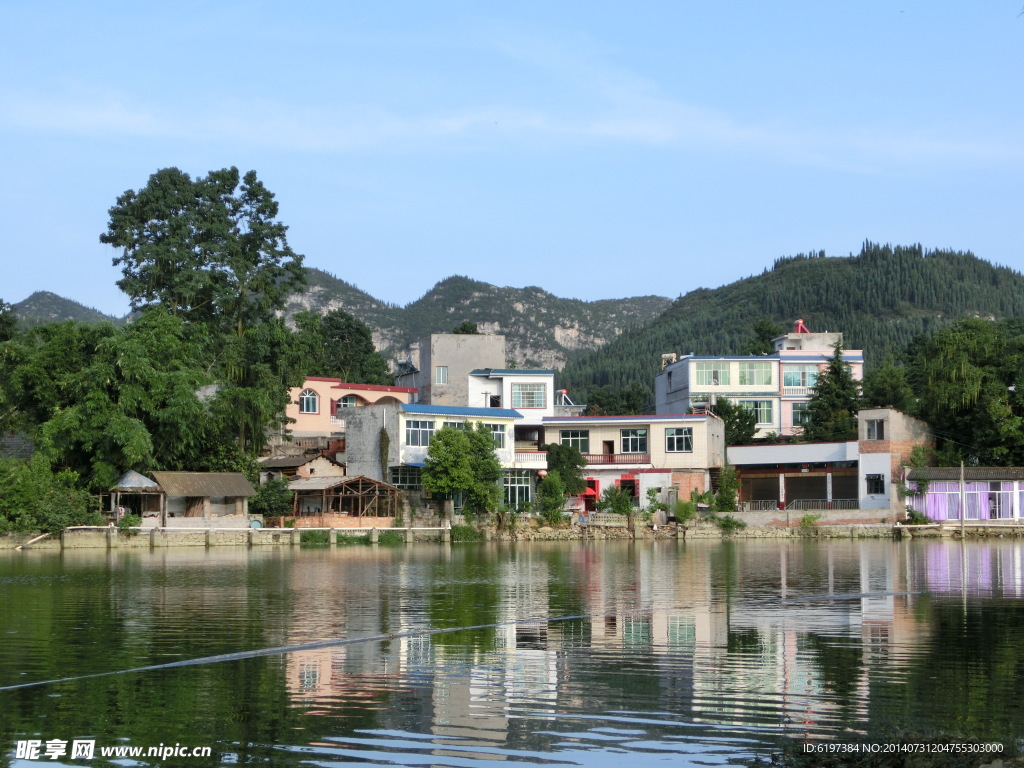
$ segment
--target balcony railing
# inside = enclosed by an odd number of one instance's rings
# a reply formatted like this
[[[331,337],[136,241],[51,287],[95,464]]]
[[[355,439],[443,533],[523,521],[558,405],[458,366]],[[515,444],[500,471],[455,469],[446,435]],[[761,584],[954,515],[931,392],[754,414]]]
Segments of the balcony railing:
[[[649,464],[650,462],[650,454],[646,453],[627,453],[623,454],[582,454],[587,464],[594,465]]]
[[[786,396],[811,396],[814,391],[814,387],[796,386],[783,386],[783,394]]]
[[[855,499],[834,499],[830,500],[822,499],[797,499],[787,503],[788,509],[792,511],[817,510],[855,510],[859,508],[859,500]]]
[[[516,467],[525,469],[538,468],[546,468],[547,464],[547,453],[542,451],[526,451],[516,450],[514,454],[514,462]]]

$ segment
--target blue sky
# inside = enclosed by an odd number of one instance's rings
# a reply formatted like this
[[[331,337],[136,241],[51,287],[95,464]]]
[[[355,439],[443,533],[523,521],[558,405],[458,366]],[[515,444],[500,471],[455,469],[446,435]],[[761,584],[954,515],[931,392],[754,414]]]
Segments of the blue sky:
[[[510,286],[538,285],[557,295],[589,300],[655,293],[672,297],[759,273],[778,256],[822,249],[834,256],[858,251],[863,240],[969,250],[989,261],[1021,269],[1024,195],[1024,1],[1008,2],[594,2],[302,2],[54,3],[0,2],[0,191],[5,233],[0,298],[17,303],[35,290],[50,290],[115,315],[128,311],[109,247],[97,242],[117,195],[142,186],[156,169],[174,165],[194,175],[232,165],[253,170],[277,196],[292,247],[312,266],[328,270],[384,301],[406,305],[451,273]]]

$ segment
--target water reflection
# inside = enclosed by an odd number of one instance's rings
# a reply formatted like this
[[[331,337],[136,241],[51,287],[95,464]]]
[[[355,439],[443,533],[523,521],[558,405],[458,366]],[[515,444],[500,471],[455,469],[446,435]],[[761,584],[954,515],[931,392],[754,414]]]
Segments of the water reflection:
[[[507,547],[432,547],[119,552],[0,557],[0,583],[6,606],[0,626],[0,685],[119,670],[234,651],[339,641],[337,645],[301,648],[282,655],[0,693],[0,735],[10,744],[46,724],[57,738],[91,732],[144,744],[194,734],[196,743],[217,743],[226,761],[268,760],[276,764],[394,760],[404,765],[486,765],[509,760],[540,764],[635,764],[672,755],[716,765],[738,760],[787,737],[834,738],[879,734],[892,726],[1003,739],[1024,732],[1023,545],[1018,541],[838,541],[554,544]]]

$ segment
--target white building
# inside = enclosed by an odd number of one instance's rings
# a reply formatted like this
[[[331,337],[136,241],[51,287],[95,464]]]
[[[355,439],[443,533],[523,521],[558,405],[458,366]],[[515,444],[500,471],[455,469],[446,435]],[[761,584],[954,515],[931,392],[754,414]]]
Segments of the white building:
[[[663,355],[663,370],[655,377],[655,408],[658,415],[688,413],[692,409],[699,410],[723,398],[757,413],[757,436],[762,437],[770,433],[793,435],[807,420],[806,408],[819,375],[833,355],[834,344],[842,342],[842,333],[811,333],[801,321],[797,321],[793,332],[774,339],[775,350],[771,355],[753,356],[707,356],[685,355],[680,358],[673,354]],[[861,350],[842,350],[843,359],[850,364],[853,377],[858,380],[863,379],[863,354]]]

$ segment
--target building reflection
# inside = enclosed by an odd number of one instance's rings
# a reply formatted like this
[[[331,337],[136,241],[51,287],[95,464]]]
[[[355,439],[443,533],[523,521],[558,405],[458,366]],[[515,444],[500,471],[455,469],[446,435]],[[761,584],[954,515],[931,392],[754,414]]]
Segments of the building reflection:
[[[380,554],[367,548],[362,562],[345,552],[344,578],[324,585],[332,561],[296,558],[291,567],[293,618],[288,643],[306,642],[310,628],[330,628],[346,639],[373,638],[368,642],[289,653],[286,659],[289,696],[312,713],[343,714],[344,707],[380,708],[380,726],[432,734],[434,755],[468,757],[479,749],[490,760],[504,759],[492,749],[515,735],[517,718],[543,719],[628,701],[634,686],[656,680],[658,691],[645,691],[664,710],[694,722],[811,736],[867,726],[874,673],[884,667],[887,679],[899,679],[931,640],[933,628],[918,603],[937,595],[967,592],[1019,598],[1024,592],[1023,545],[875,542],[846,540],[776,541],[735,544],[670,542],[613,547],[585,544],[557,550],[536,545],[495,551],[496,625],[485,643],[452,644],[431,633],[424,573],[440,561],[458,571],[457,555],[394,550],[381,565]],[[374,582],[387,572],[387,587]]]

